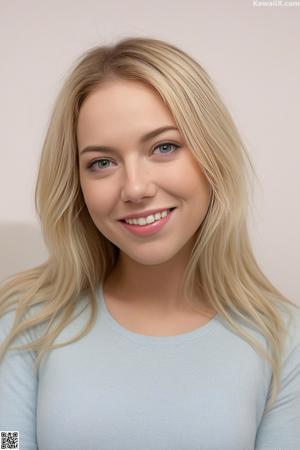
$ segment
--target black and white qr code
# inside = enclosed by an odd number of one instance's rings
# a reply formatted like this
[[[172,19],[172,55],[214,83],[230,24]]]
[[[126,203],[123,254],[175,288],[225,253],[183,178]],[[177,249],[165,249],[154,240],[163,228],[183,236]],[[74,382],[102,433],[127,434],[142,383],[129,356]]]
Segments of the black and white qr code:
[[[1,450],[4,449],[12,449],[19,450],[19,432],[17,431],[1,431]]]

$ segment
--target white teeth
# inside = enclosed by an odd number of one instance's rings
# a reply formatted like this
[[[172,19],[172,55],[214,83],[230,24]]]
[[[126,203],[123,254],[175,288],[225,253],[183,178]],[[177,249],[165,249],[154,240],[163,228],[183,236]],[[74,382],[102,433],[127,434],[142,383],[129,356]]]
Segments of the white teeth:
[[[164,210],[164,211],[157,213],[153,214],[155,215],[150,215],[144,218],[129,219],[125,219],[125,222],[131,224],[140,225],[144,225],[149,224],[155,221],[159,220],[167,215],[170,211],[171,210]]]

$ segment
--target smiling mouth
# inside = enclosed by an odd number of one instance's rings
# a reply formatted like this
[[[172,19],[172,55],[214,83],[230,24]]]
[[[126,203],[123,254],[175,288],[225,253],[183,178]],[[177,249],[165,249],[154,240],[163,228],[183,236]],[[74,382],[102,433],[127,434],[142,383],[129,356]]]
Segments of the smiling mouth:
[[[169,208],[168,211],[171,212],[177,208],[175,207],[171,208]],[[121,219],[118,221],[126,223],[128,223],[124,220],[126,219]],[[153,215],[155,215],[154,213]]]

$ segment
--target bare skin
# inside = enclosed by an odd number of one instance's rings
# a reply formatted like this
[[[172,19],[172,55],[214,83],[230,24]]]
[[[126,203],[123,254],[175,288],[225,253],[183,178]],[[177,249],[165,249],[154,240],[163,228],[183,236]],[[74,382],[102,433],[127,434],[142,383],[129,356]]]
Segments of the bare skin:
[[[216,314],[214,310],[203,307],[203,312],[195,311],[189,306],[174,310],[165,314],[157,311],[149,305],[146,309],[144,303],[139,301],[139,298],[136,299],[130,298],[118,291],[118,284],[114,281],[115,271],[106,280],[103,286],[103,291],[105,303],[112,317],[120,324],[128,330],[145,335],[156,336],[171,336],[191,331],[205,325]]]
[[[79,114],[77,135],[81,189],[92,220],[101,233],[120,249],[120,256],[114,269],[104,282],[103,289],[106,304],[114,317],[123,325],[134,331],[149,334],[170,335],[191,330],[207,322],[216,312],[203,306],[205,313],[196,312],[183,300],[182,283],[184,270],[189,260],[198,229],[205,217],[210,200],[210,188],[206,178],[178,130],[168,130],[142,144],[139,139],[148,132],[167,125],[177,127],[176,122],[156,91],[142,83],[133,81],[117,80],[101,86],[84,101]],[[118,219],[126,215],[152,209],[165,208],[176,207],[172,219],[158,233],[147,237],[135,236],[123,227]],[[115,147],[115,153],[93,151],[81,153],[84,148],[92,145]],[[163,148],[166,143],[171,143]]]

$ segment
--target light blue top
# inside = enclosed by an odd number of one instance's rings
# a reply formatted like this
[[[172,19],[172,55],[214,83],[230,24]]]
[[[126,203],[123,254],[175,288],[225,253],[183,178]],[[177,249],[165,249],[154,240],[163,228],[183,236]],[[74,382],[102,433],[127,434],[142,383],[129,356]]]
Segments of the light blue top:
[[[300,312],[295,308],[296,326],[291,326],[286,346],[279,397],[271,411],[265,415],[264,410],[270,385],[271,371],[267,362],[244,340],[226,326],[219,315],[195,330],[174,336],[147,336],[127,330],[113,318],[104,301],[102,287],[98,289],[99,312],[96,323],[90,332],[78,341],[47,353],[36,377],[32,368],[35,352],[14,351],[7,353],[0,367],[0,431],[19,431],[21,450],[259,450],[300,450]],[[89,308],[79,308],[83,312],[61,332],[54,343],[61,343],[76,336],[89,318]],[[12,316],[10,311],[0,319],[0,340],[4,338],[10,327]],[[13,345],[28,342],[33,338],[33,329],[14,341]],[[265,347],[265,340],[255,330],[248,329]]]

